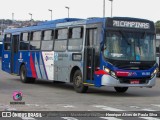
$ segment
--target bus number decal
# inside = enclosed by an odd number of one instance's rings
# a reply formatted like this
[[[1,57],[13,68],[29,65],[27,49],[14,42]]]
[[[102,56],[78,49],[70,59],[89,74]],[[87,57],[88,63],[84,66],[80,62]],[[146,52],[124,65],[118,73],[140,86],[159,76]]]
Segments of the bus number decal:
[[[4,54],[4,58],[8,58],[8,54]]]

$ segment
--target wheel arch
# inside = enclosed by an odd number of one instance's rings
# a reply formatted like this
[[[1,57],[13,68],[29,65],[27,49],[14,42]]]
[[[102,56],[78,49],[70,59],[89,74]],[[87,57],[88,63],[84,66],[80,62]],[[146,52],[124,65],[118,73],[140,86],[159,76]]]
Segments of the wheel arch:
[[[24,65],[26,68],[26,64],[24,62],[22,63],[21,64],[19,68],[19,74],[20,76],[20,71],[22,66]]]
[[[80,67],[76,66],[74,66],[71,71],[70,74],[70,81],[72,84],[73,80],[73,76],[76,70],[81,70]]]

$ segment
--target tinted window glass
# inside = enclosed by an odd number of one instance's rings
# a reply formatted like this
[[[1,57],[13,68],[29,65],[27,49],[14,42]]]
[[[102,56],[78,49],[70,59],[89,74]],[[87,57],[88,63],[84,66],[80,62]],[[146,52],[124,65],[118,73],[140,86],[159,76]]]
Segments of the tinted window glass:
[[[11,48],[11,44],[9,43],[4,43],[4,50],[10,50]]]
[[[30,50],[39,50],[40,48],[40,41],[31,41],[30,44]]]
[[[83,34],[82,28],[78,27],[80,28],[72,28],[72,34],[71,38],[75,39],[76,38],[82,38],[82,32]]]
[[[41,40],[41,31],[37,31],[39,32],[34,32],[33,35],[33,40]]]
[[[42,41],[41,51],[42,50],[52,50],[53,48],[53,41]]]
[[[44,32],[44,39],[42,40],[52,40],[53,38],[53,31],[52,30],[48,30]]]
[[[29,42],[20,42],[20,50],[28,50],[29,44]]]
[[[82,48],[83,39],[69,39],[68,48],[68,50],[81,50]]]
[[[57,51],[65,51],[66,50],[67,40],[56,40],[54,46],[54,50]]]
[[[6,34],[4,37],[4,50],[11,50],[11,34]]]
[[[29,33],[22,33],[20,39],[20,44],[19,49],[22,50],[28,50],[29,46]]]
[[[28,33],[24,33],[23,32],[21,41],[28,41]]]
[[[5,37],[4,42],[11,42],[11,34],[6,34]]]
[[[41,31],[37,31],[35,32],[31,32],[30,37],[30,47],[29,45],[30,50],[40,50],[41,36],[42,38],[41,34],[42,36],[42,32]]]
[[[59,29],[58,32],[58,39],[67,39],[68,37],[68,29]]]

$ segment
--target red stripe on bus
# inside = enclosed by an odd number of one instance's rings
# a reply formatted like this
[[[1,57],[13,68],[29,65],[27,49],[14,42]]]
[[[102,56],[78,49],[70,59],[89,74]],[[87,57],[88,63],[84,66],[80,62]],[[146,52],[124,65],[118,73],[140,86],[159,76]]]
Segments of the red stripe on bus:
[[[117,71],[116,70],[116,75],[119,77],[123,77],[128,76],[129,72]]]
[[[99,70],[94,72],[96,73],[94,74],[98,75],[102,75],[107,74],[104,70]]]
[[[33,60],[32,53],[30,56],[30,64],[32,75],[32,77],[36,78],[36,72]]]

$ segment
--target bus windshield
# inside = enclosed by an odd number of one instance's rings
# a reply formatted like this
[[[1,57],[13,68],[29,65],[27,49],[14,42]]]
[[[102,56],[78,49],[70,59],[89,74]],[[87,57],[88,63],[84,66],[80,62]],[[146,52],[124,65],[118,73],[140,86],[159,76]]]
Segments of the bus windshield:
[[[115,32],[109,31],[111,32],[107,32],[106,37],[104,43],[104,49],[103,54],[104,52],[104,57],[108,59],[121,60],[144,61],[155,61],[155,45],[154,34],[142,32],[125,32],[123,31]]]

